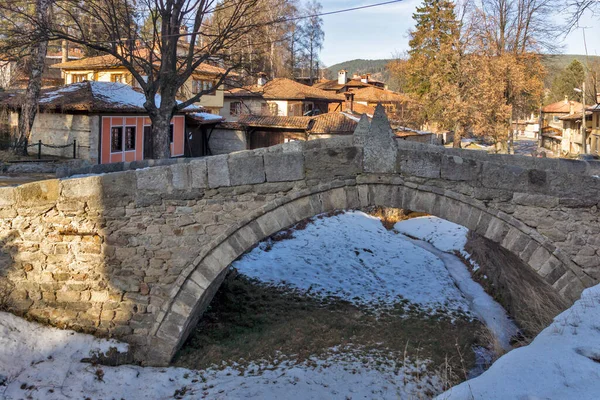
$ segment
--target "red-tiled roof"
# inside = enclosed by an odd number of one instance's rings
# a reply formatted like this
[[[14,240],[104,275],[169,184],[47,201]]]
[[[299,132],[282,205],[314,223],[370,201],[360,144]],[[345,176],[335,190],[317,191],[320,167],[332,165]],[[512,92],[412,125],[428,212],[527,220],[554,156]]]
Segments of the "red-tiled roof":
[[[225,92],[225,97],[261,97],[267,100],[314,100],[337,101],[343,101],[344,97],[340,95],[302,84],[286,78],[277,78],[268,82],[263,86],[254,85],[230,90]]]
[[[51,68],[66,70],[90,70],[114,68],[118,68],[123,67],[123,64],[115,57],[111,55],[102,55],[100,56],[83,58],[81,59],[52,65]],[[225,73],[225,69],[207,64],[201,64],[195,71],[195,73],[199,73],[213,75],[217,75]],[[148,58],[149,53],[149,49],[141,49],[135,54],[139,57],[144,58]]]
[[[355,101],[366,101],[370,103],[387,102],[407,102],[410,100],[407,96],[388,90],[378,88],[374,87],[367,87],[369,88],[360,89],[353,92]]]
[[[357,122],[341,113],[327,113],[313,117],[314,122],[309,132],[311,134],[352,134],[356,128]]]
[[[545,106],[541,109],[543,113],[561,113],[570,114],[572,106],[574,110],[582,110],[582,104],[578,102],[574,101],[568,101],[564,100],[562,101],[556,102]]]
[[[312,119],[312,117],[297,117],[275,116],[265,116],[243,115],[238,118],[238,123],[242,125],[251,127],[274,128],[279,128],[294,129],[307,130]]]

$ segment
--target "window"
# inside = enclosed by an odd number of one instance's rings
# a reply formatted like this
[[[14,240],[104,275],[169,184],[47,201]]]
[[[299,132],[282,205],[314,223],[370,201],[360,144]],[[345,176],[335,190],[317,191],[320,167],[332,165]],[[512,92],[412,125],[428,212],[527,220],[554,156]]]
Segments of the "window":
[[[235,116],[240,115],[242,110],[242,104],[240,101],[230,102],[230,115]]]
[[[121,127],[113,127],[111,130],[111,152],[121,152],[123,149],[123,128]]]
[[[276,103],[269,103],[270,113],[270,115],[275,116],[279,115],[278,114],[278,104]]]
[[[172,124],[171,123],[169,131],[169,135],[170,143],[173,143],[174,135],[174,125]]]
[[[213,95],[215,94],[214,90],[215,82],[211,80],[193,79],[192,82],[192,92],[193,94],[197,94],[201,92],[202,91],[211,91],[206,95]]]
[[[111,82],[120,83],[125,83],[124,75],[122,74],[111,74]]]
[[[88,75],[86,74],[72,74],[72,83],[78,83],[87,81]]]
[[[136,127],[126,127],[125,130],[125,150],[135,150],[136,144]]]
[[[596,128],[600,128],[600,114],[598,113],[594,113],[593,116],[594,114],[595,122],[595,126]]]

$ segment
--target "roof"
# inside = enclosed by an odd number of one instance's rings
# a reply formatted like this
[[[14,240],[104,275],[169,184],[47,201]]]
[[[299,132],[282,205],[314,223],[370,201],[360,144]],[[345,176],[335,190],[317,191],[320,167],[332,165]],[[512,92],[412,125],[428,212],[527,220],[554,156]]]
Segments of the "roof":
[[[558,118],[561,120],[568,121],[572,121],[581,120],[582,118],[582,114],[581,112],[578,112],[571,114]],[[592,115],[592,112],[590,111],[586,111],[585,113],[586,117]]]
[[[344,100],[344,96],[329,92],[313,87],[302,84],[286,78],[277,78],[268,82],[263,86],[254,85],[230,90],[225,92],[225,97],[261,97],[267,100],[315,100],[338,101],[340,102]]]
[[[241,115],[237,122],[243,126],[269,128],[277,128],[307,130],[313,117],[297,117],[275,116],[267,116]]]
[[[109,113],[147,113],[144,107],[146,97],[140,90],[121,83],[88,81],[80,83],[73,84],[57,89],[48,89],[42,90],[38,105],[41,111],[72,112]],[[23,94],[12,93],[0,99],[0,107],[5,106],[12,109],[20,109],[23,103]],[[203,112],[202,108],[195,106],[188,106],[181,112]],[[156,95],[156,104],[160,105],[160,96]]]
[[[313,117],[314,122],[310,130],[309,134],[350,134],[354,132],[358,123],[354,120],[341,113],[326,113]]]
[[[572,105],[574,109],[581,109],[583,105],[580,102],[563,100],[558,102],[557,102],[544,106],[541,111],[544,113],[561,113],[570,114]]]
[[[305,131],[311,134],[349,134],[353,133],[357,125],[356,121],[342,113],[327,113],[312,117],[259,116],[251,115],[241,115],[236,125],[247,127],[261,128],[284,129]],[[226,124],[220,124],[220,127],[227,128]]]
[[[51,68],[66,70],[91,70],[123,67],[122,62],[112,55],[102,55],[100,56],[83,58],[81,59],[52,65]],[[226,71],[222,68],[206,64],[202,64],[196,68],[195,73],[214,75],[224,74]],[[148,54],[148,49],[140,49],[137,55],[143,58],[147,58]]]
[[[371,103],[384,102],[407,102],[410,100],[407,96],[388,90],[378,88],[371,86],[363,89],[359,89],[353,92],[355,101],[366,101]]]
[[[345,87],[354,88],[365,88],[373,86],[371,83],[367,83],[363,82],[360,79],[354,78],[349,80],[344,84],[339,84],[337,80],[330,80],[317,83],[313,87],[323,90],[334,91],[340,90]],[[383,83],[379,81],[369,80],[369,82]]]
[[[224,117],[214,114],[206,112],[197,112],[188,114],[188,117],[192,118],[196,123],[202,125],[215,124],[224,121]]]

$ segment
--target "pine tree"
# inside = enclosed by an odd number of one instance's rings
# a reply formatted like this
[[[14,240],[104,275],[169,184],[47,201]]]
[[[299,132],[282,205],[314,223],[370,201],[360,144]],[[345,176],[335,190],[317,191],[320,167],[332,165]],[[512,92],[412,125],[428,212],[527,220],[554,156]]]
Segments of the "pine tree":
[[[554,102],[562,100],[566,96],[572,98],[574,94],[574,88],[578,87],[582,84],[585,75],[584,70],[584,66],[575,58],[571,63],[560,72],[560,74],[555,77],[552,84],[551,92],[549,95],[548,102]]]

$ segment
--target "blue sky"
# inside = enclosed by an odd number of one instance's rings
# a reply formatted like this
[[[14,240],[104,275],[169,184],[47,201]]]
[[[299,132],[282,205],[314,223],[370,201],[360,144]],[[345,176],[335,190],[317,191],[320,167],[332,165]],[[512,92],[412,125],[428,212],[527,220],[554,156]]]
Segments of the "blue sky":
[[[423,0],[406,0],[404,2],[323,17],[325,36],[324,46],[321,55],[321,59],[326,66],[357,58],[370,59],[389,58],[408,49],[407,31],[414,26],[412,16],[416,6],[420,4]],[[594,16],[586,15],[580,25],[585,26],[587,45],[589,55],[600,55],[600,15]],[[384,0],[321,0],[324,12],[363,5],[378,3]],[[574,31],[564,39],[564,53],[575,54],[584,54],[582,29]]]

